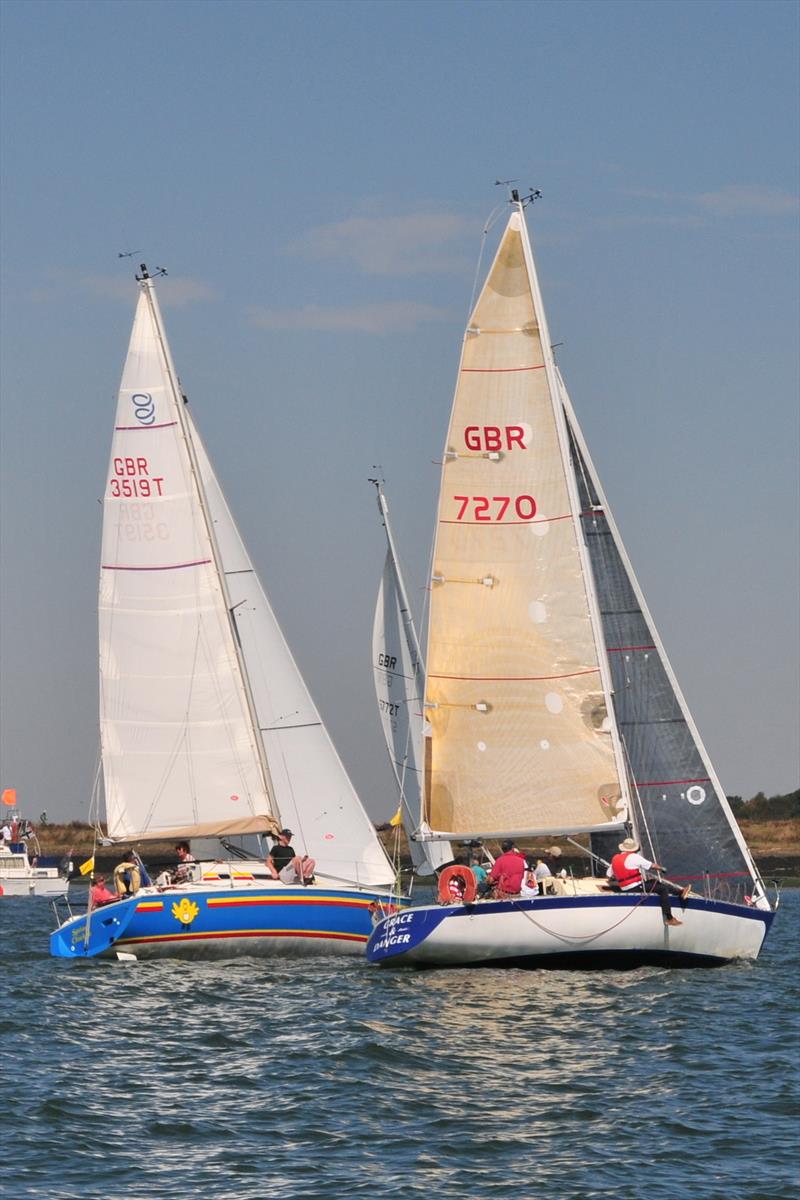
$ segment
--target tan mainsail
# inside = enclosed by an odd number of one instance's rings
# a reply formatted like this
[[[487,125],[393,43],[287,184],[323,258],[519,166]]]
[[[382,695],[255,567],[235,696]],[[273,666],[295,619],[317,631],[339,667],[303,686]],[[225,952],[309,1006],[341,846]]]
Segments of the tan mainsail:
[[[539,328],[545,321],[536,312],[521,215],[513,213],[467,330],[442,471],[430,606],[426,711],[431,730],[426,746],[425,817],[437,833],[476,834],[571,831],[619,824],[623,814],[620,780],[578,538],[556,407],[552,399]]]

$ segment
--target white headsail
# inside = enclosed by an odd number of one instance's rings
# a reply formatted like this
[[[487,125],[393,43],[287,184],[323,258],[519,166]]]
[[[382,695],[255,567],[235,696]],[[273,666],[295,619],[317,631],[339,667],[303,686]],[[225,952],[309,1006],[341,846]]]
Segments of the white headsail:
[[[387,539],[387,551],[374,617],[372,647],[373,674],[380,718],[389,756],[399,791],[402,820],[415,870],[420,875],[429,875],[453,859],[452,849],[447,842],[416,842],[412,835],[418,830],[422,819],[421,786],[424,668],[411,610],[392,536],[386,499],[381,487],[377,484],[379,506]]]
[[[391,885],[395,875],[324,725],[282,633],[228,507],[201,440],[192,425],[195,446],[225,574],[226,584],[247,670],[280,822],[293,830],[298,847],[315,859],[320,874],[367,886]]]
[[[627,816],[627,784],[611,712],[608,671],[584,545],[566,429],[532,255],[521,213],[513,212],[467,328],[443,463],[433,568],[427,659],[426,712],[433,734],[426,741],[425,814],[432,829],[442,836],[568,832],[619,827]]]

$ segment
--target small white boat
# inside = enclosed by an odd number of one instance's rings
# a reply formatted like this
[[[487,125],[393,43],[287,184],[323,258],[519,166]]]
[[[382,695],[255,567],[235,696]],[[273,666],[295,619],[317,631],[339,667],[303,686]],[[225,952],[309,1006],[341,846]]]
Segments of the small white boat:
[[[421,799],[414,836],[420,843],[589,836],[597,878],[567,882],[562,894],[525,899],[516,895],[413,907],[379,921],[367,946],[368,960],[385,965],[451,966],[472,964],[585,966],[651,963],[708,965],[757,956],[775,913],[678,685],[605,498],[551,347],[524,211],[527,201],[513,191],[511,216],[466,330],[442,467],[438,517],[430,583],[426,684],[422,709]],[[667,924],[656,895],[605,890],[605,867],[627,835],[635,838],[648,862],[664,864],[673,883],[692,890]]]
[[[57,866],[41,862],[43,856],[32,852],[34,848],[26,842],[0,844],[0,896],[31,896],[54,899],[67,895],[71,863],[66,861]]]

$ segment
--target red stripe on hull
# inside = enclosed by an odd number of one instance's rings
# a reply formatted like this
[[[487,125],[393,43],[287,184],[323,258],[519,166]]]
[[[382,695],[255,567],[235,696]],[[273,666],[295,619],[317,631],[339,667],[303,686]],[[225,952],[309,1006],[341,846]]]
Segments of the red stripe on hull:
[[[243,906],[260,906],[274,904],[284,904],[297,903],[305,905],[340,907],[367,908],[372,901],[325,899],[319,899],[311,897],[303,897],[295,900],[290,897],[279,897],[273,897],[252,898],[210,898],[205,901],[209,908],[233,908]]]
[[[231,931],[200,933],[180,933],[142,937],[123,938],[116,944],[120,946],[126,945],[182,941],[215,940],[231,938],[262,937],[273,937],[280,938],[289,937],[342,940],[366,943],[369,936],[359,934],[316,931],[288,930],[254,930],[250,931]]]

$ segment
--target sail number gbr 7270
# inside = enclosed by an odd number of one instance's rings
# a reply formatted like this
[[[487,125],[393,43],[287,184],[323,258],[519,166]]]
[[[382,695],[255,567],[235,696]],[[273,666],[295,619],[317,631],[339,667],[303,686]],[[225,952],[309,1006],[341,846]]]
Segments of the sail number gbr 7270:
[[[523,494],[515,497],[505,496],[474,496],[454,495],[453,499],[459,506],[455,517],[456,521],[492,522],[513,521],[527,522],[534,518],[537,510],[536,501],[531,495]]]

